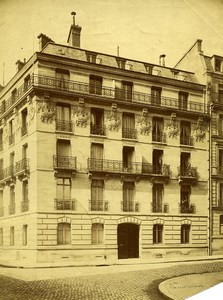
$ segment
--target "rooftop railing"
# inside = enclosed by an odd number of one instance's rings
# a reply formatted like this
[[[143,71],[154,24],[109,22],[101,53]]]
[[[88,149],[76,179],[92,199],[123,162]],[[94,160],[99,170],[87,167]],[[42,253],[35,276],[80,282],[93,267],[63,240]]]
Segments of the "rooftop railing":
[[[92,86],[88,83],[78,82],[70,80],[63,80],[63,85],[61,85],[61,79],[54,77],[38,75],[32,75],[28,83],[23,84],[16,90],[15,94],[2,103],[0,109],[1,115],[6,111],[12,106],[32,87],[36,87],[43,88],[46,90],[51,90],[67,92],[81,94],[85,95],[87,94],[95,97],[99,97],[115,99],[122,101],[150,104],[152,106],[156,107],[158,106],[168,108],[174,108],[179,110],[202,113],[208,113],[207,106],[203,103],[192,101],[188,101],[187,106],[182,108],[179,107],[179,99],[161,96],[158,101],[154,102],[152,97],[150,94],[141,92],[132,92],[126,96],[126,91],[121,89],[117,94],[117,89],[110,87],[96,87],[101,92],[96,92],[92,93]]]

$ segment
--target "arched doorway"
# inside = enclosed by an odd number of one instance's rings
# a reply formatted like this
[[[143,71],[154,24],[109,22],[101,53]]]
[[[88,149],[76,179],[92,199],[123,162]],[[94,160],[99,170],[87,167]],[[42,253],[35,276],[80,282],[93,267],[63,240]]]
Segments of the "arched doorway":
[[[118,225],[118,230],[117,234],[118,238],[118,259],[138,258],[139,256],[139,225],[130,223],[123,223]]]

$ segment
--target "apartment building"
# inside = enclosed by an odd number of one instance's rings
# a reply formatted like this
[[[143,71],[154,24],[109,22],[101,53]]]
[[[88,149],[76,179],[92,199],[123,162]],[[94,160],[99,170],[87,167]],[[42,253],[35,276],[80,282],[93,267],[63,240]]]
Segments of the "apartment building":
[[[202,46],[202,40],[197,40],[195,43],[177,64],[177,67],[187,67],[188,70],[194,69],[196,75],[200,83],[205,84],[207,88],[206,89],[207,100],[210,107],[211,122],[210,127],[210,131],[211,135],[210,140],[210,235],[211,239],[210,248],[210,253],[214,255],[223,254],[223,159],[223,126],[223,63],[223,57],[218,55],[208,56],[203,53]],[[195,64],[193,69],[192,65],[193,61]]]
[[[68,45],[57,44],[44,34],[39,34],[40,48],[27,62],[17,61],[18,71],[0,93],[1,112],[0,117],[0,258],[1,262],[12,261],[22,265],[45,263],[74,263],[78,261],[115,261],[119,259],[144,258],[170,258],[174,256],[207,255],[209,247],[208,225],[209,193],[208,171],[209,145],[209,113],[206,100],[205,85],[198,82],[194,72],[165,67],[164,56],[160,57],[161,63],[157,65],[82,49],[80,45],[81,27],[75,24],[75,14],[68,38]]]

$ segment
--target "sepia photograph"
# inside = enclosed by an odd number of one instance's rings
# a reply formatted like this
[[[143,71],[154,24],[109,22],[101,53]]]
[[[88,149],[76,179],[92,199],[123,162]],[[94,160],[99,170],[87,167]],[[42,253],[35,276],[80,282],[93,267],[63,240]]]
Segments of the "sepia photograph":
[[[185,300],[222,300],[223,286],[223,0],[0,0],[0,300],[39,300]]]

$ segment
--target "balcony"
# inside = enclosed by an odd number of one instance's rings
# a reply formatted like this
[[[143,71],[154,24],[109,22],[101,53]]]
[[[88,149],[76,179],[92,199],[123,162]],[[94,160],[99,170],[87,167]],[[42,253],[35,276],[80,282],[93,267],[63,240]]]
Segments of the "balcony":
[[[25,212],[29,211],[29,200],[28,199],[21,202],[21,212]]]
[[[195,184],[198,180],[198,174],[197,169],[196,167],[192,167],[189,165],[184,167],[182,166],[178,167],[178,177],[180,180],[181,181],[188,183],[190,183]]]
[[[55,210],[76,210],[76,200],[71,198],[72,199],[55,199]]]
[[[156,134],[152,134],[152,141],[155,142],[162,143],[166,143],[166,133],[159,133],[161,134],[154,133]]]
[[[11,215],[15,214],[15,203],[13,203],[9,205],[9,215]]]
[[[28,128],[27,124],[24,124],[21,128],[21,137],[25,136],[28,132]]]
[[[193,137],[192,136],[184,137],[186,136],[181,136],[180,139],[180,145],[191,146],[195,145],[194,144]]]
[[[16,165],[15,170],[16,174],[20,180],[27,178],[29,173],[29,159],[27,158],[25,158],[21,160],[17,162],[16,161]]]
[[[56,119],[56,130],[59,131],[68,132],[72,132],[72,121],[68,120],[64,120]]]
[[[128,101],[130,101],[130,103],[133,99],[133,93],[130,91],[128,91],[124,89],[117,89],[116,87],[115,92],[115,98],[119,100]]]
[[[124,212],[139,212],[140,210],[140,206],[139,202],[129,201],[121,201],[121,211]]]
[[[180,213],[185,213],[194,214],[196,211],[195,205],[193,204],[182,206],[184,205],[180,204]]]
[[[80,96],[84,96],[89,95],[89,97],[98,97],[104,100],[106,98],[111,100],[115,99],[121,101],[125,101],[127,100],[135,103],[139,103],[148,104],[152,107],[157,107],[157,105],[164,108],[168,108],[173,109],[179,111],[179,102],[178,98],[161,97],[158,103],[152,103],[150,94],[140,92],[136,92],[128,93],[132,95],[126,96],[123,91],[117,92],[115,88],[109,87],[100,87],[99,90],[95,89],[95,93],[91,93],[93,88],[87,83],[79,82],[68,80],[63,80],[63,85],[60,84],[61,80],[55,77],[36,75],[30,76],[29,86],[28,91],[32,88],[36,88],[41,89],[45,91],[61,91],[61,93],[68,93],[74,95]],[[14,98],[10,97],[0,106],[1,115],[5,113],[15,103],[25,95],[27,94],[27,84],[25,83],[16,90]],[[204,114],[208,114],[208,110],[206,105],[200,102],[188,101],[187,112],[192,112]]]
[[[53,158],[54,165],[54,169],[59,170],[64,170],[64,171],[68,170],[72,171],[76,171],[76,157],[68,156],[58,156],[54,155]]]
[[[135,129],[126,128],[122,128],[122,138],[131,139],[132,139],[136,140],[137,138],[137,130]]]
[[[152,213],[168,213],[169,211],[169,207],[167,203],[161,204],[163,203],[158,203],[157,199],[156,201],[155,199],[151,204],[152,209]]]
[[[89,200],[89,210],[92,211],[108,211],[108,201],[102,200]]]
[[[3,169],[3,174],[2,179],[4,182],[9,184],[15,181],[15,166],[11,165],[13,166],[6,167],[8,168]]]
[[[14,133],[10,135],[9,138],[9,145],[13,144],[15,141],[15,134]]]
[[[105,126],[101,125],[95,125],[91,124],[90,127],[90,134],[95,135],[103,136],[107,135],[105,133]]]

